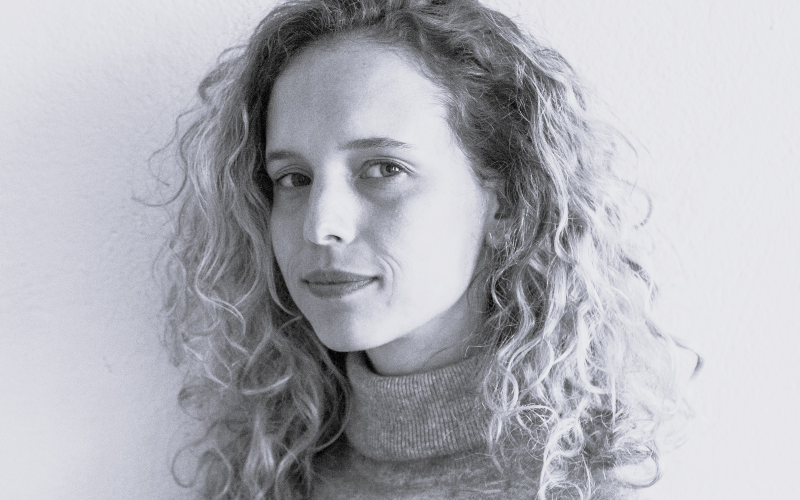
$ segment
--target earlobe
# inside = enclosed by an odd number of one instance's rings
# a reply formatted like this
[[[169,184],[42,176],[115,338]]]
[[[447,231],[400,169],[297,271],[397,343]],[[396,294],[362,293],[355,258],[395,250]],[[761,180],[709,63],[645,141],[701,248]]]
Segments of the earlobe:
[[[505,220],[496,218],[491,221],[487,231],[485,241],[488,246],[496,250],[502,248],[506,243],[508,238],[507,235]]]
[[[489,230],[486,234],[485,240],[485,244],[491,248],[497,250],[500,245],[496,236],[493,230]]]
[[[487,208],[487,215],[485,241],[486,245],[496,250],[505,245],[505,239],[506,225],[505,220],[500,202],[499,192],[502,184],[493,181],[490,187],[491,191]]]
[[[486,227],[486,244],[490,247],[496,250],[506,246],[508,239],[508,219],[505,215],[498,201],[495,195],[491,205]]]

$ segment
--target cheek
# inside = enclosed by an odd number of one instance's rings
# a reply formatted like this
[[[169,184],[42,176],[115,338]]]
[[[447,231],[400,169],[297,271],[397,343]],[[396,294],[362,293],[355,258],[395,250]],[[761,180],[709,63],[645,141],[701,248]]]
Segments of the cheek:
[[[298,220],[289,213],[280,209],[273,210],[270,220],[270,237],[274,254],[282,273],[286,276],[292,256],[297,254],[297,237],[298,231],[302,231],[302,226],[298,229]],[[302,232],[298,233],[302,236]]]
[[[462,293],[472,278],[483,243],[483,224],[484,210],[477,204],[464,203],[464,197],[473,193],[448,192],[446,196],[423,197],[395,212],[398,216],[390,221],[381,221],[381,226],[385,228],[383,242],[386,248],[386,253],[391,259],[401,287],[405,283],[415,290],[395,290],[399,292],[413,293],[421,296],[427,296],[449,290],[453,293]]]

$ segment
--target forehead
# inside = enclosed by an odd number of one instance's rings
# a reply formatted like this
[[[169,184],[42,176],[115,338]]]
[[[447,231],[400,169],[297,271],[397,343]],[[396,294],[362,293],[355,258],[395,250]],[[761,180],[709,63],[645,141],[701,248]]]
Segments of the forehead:
[[[386,85],[387,79],[404,81],[407,85],[410,80],[415,80],[427,90],[439,94],[440,90],[424,73],[422,60],[411,49],[393,44],[373,40],[363,36],[351,35],[347,36],[321,40],[307,47],[294,56],[291,61],[278,77],[276,85],[283,80],[293,80],[296,84],[298,78],[316,77],[332,86],[355,79],[359,82],[365,82],[373,80],[383,80]],[[411,90],[422,90],[415,85]]]
[[[342,39],[320,43],[308,48],[298,54],[277,79],[271,93],[268,108],[268,136],[282,135],[301,125],[315,124],[328,126],[357,125],[360,120],[373,127],[382,123],[388,126],[411,125],[414,120],[445,119],[446,113],[440,88],[422,73],[420,66],[409,51],[371,41]]]

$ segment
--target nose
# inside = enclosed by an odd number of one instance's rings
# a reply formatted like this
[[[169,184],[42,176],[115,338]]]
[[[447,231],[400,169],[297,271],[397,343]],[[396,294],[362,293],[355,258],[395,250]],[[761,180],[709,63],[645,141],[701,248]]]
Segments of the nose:
[[[347,244],[353,240],[356,234],[358,210],[358,203],[356,195],[345,180],[336,180],[317,177],[319,178],[314,179],[308,201],[303,230],[305,239],[313,244],[325,245]]]

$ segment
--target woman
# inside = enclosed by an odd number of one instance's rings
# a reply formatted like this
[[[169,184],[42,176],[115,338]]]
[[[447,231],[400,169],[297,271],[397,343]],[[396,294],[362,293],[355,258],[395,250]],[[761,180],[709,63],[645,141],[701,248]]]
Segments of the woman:
[[[279,6],[262,21],[245,47],[228,53],[200,85],[201,102],[179,143],[185,174],[168,260],[173,286],[168,301],[169,331],[177,352],[193,358],[194,373],[180,397],[208,422],[201,462],[203,498],[616,498],[658,479],[658,433],[668,419],[684,410],[675,382],[676,343],[656,328],[649,314],[654,289],[635,245],[637,216],[628,209],[631,189],[616,172],[621,137],[591,116],[584,89],[562,56],[525,35],[506,17],[470,0],[302,0]]]

